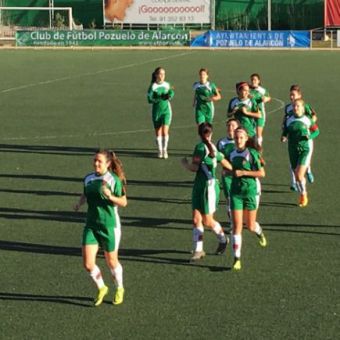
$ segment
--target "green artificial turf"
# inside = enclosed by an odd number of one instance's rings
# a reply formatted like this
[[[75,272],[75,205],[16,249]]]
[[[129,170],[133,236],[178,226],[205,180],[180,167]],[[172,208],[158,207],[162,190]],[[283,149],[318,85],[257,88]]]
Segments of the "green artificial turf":
[[[338,53],[326,51],[309,51],[127,50],[94,51],[60,50],[0,50],[0,106],[1,124],[0,147],[0,302],[0,339],[336,339],[340,332],[339,283],[339,251],[340,229],[339,196],[339,134],[340,120],[338,86],[340,59]],[[198,139],[192,109],[192,83],[198,79],[198,69],[208,67],[211,79],[222,89],[223,98],[216,106],[214,141],[224,136],[227,103],[234,94],[235,82],[249,79],[250,74],[258,72],[272,95],[264,138],[264,153],[267,175],[262,184],[263,191],[258,219],[265,231],[269,246],[261,250],[255,236],[245,230],[242,254],[243,267],[240,273],[231,272],[232,256],[230,246],[225,256],[215,256],[216,239],[210,231],[205,232],[205,246],[208,256],[198,264],[189,264],[191,245],[191,192],[193,175],[180,166],[182,156],[190,156]],[[126,297],[123,305],[115,306],[111,304],[113,285],[101,254],[97,260],[112,291],[100,308],[90,307],[96,290],[82,264],[80,245],[85,209],[75,214],[71,208],[82,191],[82,178],[92,170],[93,151],[100,147],[113,148],[124,163],[128,179],[128,207],[120,210],[123,228],[120,256],[124,271]],[[297,207],[298,194],[289,192],[289,177],[286,145],[279,143],[284,104],[289,100],[289,86],[296,83],[301,85],[306,99],[317,111],[321,133],[316,141],[313,160],[314,184],[308,186],[310,203],[305,209]],[[175,86],[174,113],[171,129],[168,160],[157,160],[150,109],[145,97],[152,70],[158,66],[165,67],[168,80]],[[224,201],[223,196],[216,216],[224,225],[226,221]]]

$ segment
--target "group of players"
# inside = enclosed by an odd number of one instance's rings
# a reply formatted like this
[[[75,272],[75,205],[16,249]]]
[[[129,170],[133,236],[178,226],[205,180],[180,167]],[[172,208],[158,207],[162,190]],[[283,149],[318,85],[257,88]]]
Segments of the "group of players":
[[[192,194],[193,250],[190,261],[198,261],[206,255],[203,246],[204,226],[212,229],[218,240],[217,254],[223,254],[229,241],[221,225],[214,217],[219,200],[220,188],[216,173],[218,162],[222,167],[222,186],[228,205],[228,213],[232,229],[232,243],[234,258],[232,269],[237,271],[241,269],[242,230],[244,225],[257,236],[261,247],[267,247],[267,241],[263,231],[256,218],[261,191],[260,178],[265,177],[264,162],[262,154],[263,131],[266,119],[265,104],[271,100],[269,93],[261,84],[261,77],[257,74],[251,74],[250,82],[241,82],[236,84],[236,96],[229,101],[226,125],[226,137],[219,140],[216,147],[212,141],[214,110],[214,102],[221,99],[220,89],[209,78],[208,70],[203,68],[199,72],[199,80],[193,84],[195,118],[201,140],[195,147],[191,161],[184,157],[181,162],[186,169],[196,173]],[[114,153],[107,150],[98,150],[95,155],[93,163],[94,171],[84,178],[84,191],[74,208],[77,212],[86,201],[88,206],[86,223],[83,234],[82,249],[84,266],[97,286],[98,292],[94,305],[99,307],[110,289],[105,284],[100,270],[96,263],[96,257],[100,246],[103,250],[107,264],[110,269],[116,287],[112,303],[121,304],[124,298],[123,269],[118,259],[118,253],[121,231],[118,207],[125,207],[127,203],[125,186],[126,182],[124,171],[121,163]],[[286,105],[282,128],[282,142],[288,141],[288,147],[292,179],[291,190],[300,192],[299,207],[305,207],[308,203],[305,175],[313,183],[314,178],[310,168],[310,164],[313,148],[313,140],[319,133],[315,111],[303,101],[300,87],[294,84],[290,89],[290,103]],[[147,100],[152,106],[152,119],[155,132],[159,158],[168,159],[169,128],[172,116],[171,101],[174,96],[174,88],[165,79],[165,69],[159,66],[152,74],[151,83],[147,92]]]

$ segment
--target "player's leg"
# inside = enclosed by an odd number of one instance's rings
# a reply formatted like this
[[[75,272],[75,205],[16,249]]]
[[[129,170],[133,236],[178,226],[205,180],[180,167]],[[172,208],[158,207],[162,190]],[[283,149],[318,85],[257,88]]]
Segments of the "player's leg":
[[[94,302],[94,306],[99,306],[102,302],[105,296],[108,292],[108,288],[105,284],[102,276],[100,268],[96,264],[96,257],[98,250],[98,244],[85,244],[83,243],[82,252],[84,268],[88,271],[98,290],[98,294]],[[87,235],[86,241],[90,239]]]
[[[165,125],[162,125],[162,146],[163,158],[166,159],[168,158],[168,150],[169,134],[169,130],[170,124],[167,122],[165,122],[169,124]]]
[[[232,245],[234,258],[233,269],[236,270],[240,270],[241,268],[241,256],[242,240],[243,218],[243,210],[233,210],[233,207],[232,210],[233,226],[232,241]]]
[[[308,202],[307,190],[306,185],[306,180],[305,176],[307,168],[307,166],[303,164],[301,164],[297,166],[295,170],[295,174],[297,181],[297,186],[300,194],[299,205],[300,207],[304,207],[307,206]]]
[[[314,141],[312,140],[309,141],[310,153],[310,160],[307,169],[307,179],[309,183],[314,183],[314,176],[312,172],[311,166],[311,162],[312,156],[314,149]]]
[[[108,229],[108,236],[104,243],[103,241],[104,254],[107,264],[111,272],[113,280],[115,284],[116,288],[115,294],[113,300],[113,304],[119,304],[123,302],[124,295],[123,278],[123,269],[121,264],[118,258],[118,252],[121,236],[121,232],[120,221],[118,217],[116,227]]]
[[[191,261],[195,261],[199,260],[205,256],[205,254],[203,246],[203,240],[204,230],[202,216],[201,212],[197,209],[193,209],[192,214],[193,230],[192,234],[193,244],[193,254],[191,258]],[[193,207],[195,207],[195,202],[193,202]]]

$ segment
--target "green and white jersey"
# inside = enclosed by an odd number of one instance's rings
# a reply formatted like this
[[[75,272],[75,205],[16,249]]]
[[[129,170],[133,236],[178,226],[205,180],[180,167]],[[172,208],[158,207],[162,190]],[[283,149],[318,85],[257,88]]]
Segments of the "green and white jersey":
[[[118,208],[104,196],[102,189],[103,185],[107,186],[115,196],[120,197],[124,195],[122,182],[115,173],[107,172],[103,175],[97,175],[96,173],[92,173],[86,176],[84,180],[84,195],[86,196],[88,207],[87,213],[86,226],[94,229],[111,228],[120,227],[120,223],[118,213]]]
[[[147,95],[148,102],[152,104],[152,111],[153,115],[158,115],[171,113],[171,106],[170,101],[174,96],[174,91],[171,86],[169,82],[163,81],[165,82],[159,83],[155,82],[151,84],[148,90]]]
[[[290,103],[286,105],[285,108],[284,113],[285,111],[285,118],[290,117],[288,116],[294,115],[293,106],[293,105],[294,104]],[[310,104],[305,103],[304,107],[305,109],[305,115],[309,117],[309,118],[313,118],[314,114],[314,112]]]
[[[208,100],[212,96],[217,95],[217,89],[216,85],[212,82],[207,82],[203,84],[198,81],[193,84],[193,89],[195,92],[195,111],[199,111],[203,113],[213,113],[214,111],[214,105],[213,101]]]
[[[234,113],[234,118],[238,120],[242,126],[243,127],[245,128],[249,136],[250,137],[254,137],[256,133],[255,131],[256,123],[254,118],[247,116],[241,111],[242,107],[246,107],[248,111],[255,112],[257,112],[258,108],[257,104],[255,100],[251,98],[248,98],[244,100],[241,100],[237,97],[235,97],[230,100],[228,107],[228,113],[232,112],[234,108],[235,108],[239,109]]]
[[[288,138],[288,148],[308,148],[310,140],[316,138],[319,134],[319,130],[317,126],[309,116],[305,115],[298,117],[294,114],[288,116],[285,122],[283,132],[283,136]]]
[[[220,139],[217,143],[217,149],[228,159],[230,154],[235,148],[235,143],[234,139],[230,139],[227,137]]]
[[[193,158],[199,158],[200,160],[199,168],[196,174],[195,182],[205,182],[208,180],[216,178],[216,171],[217,165],[224,157],[222,153],[217,151],[216,147],[213,145],[214,150],[215,148],[215,157],[212,158],[209,154],[209,150],[205,143],[201,142],[196,145],[193,155]]]
[[[268,97],[270,96],[268,90],[261,86],[256,87],[258,88],[252,88],[250,89],[250,93],[251,95],[258,105],[259,108],[264,115],[265,113],[265,105],[262,100],[262,98],[263,96]]]
[[[246,148],[242,151],[235,150],[231,152],[230,157],[230,161],[233,167],[233,170],[239,170],[256,171],[261,169],[262,167],[260,155],[255,149],[251,148]],[[231,189],[231,195],[238,195],[243,197],[250,196],[255,196],[259,194],[259,190],[258,185],[256,178],[252,177],[242,176],[244,177],[236,177],[234,176],[232,180]]]

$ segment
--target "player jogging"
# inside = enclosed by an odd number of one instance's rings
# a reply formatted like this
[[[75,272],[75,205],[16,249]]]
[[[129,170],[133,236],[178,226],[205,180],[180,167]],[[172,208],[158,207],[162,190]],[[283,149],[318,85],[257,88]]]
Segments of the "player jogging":
[[[265,104],[271,101],[271,98],[268,91],[262,86],[261,82],[261,78],[259,74],[255,73],[250,76],[250,94],[256,101],[261,112],[261,117],[255,120],[256,126],[256,141],[259,146],[262,146],[263,138],[263,131],[266,121],[266,115]]]
[[[235,270],[241,270],[241,258],[242,236],[243,224],[245,224],[250,231],[255,233],[259,239],[260,246],[264,247],[268,244],[260,224],[256,220],[257,212],[259,205],[259,178],[265,177],[265,173],[259,152],[253,148],[246,146],[250,140],[246,130],[242,127],[235,129],[235,150],[230,153],[230,162],[233,167],[233,175],[230,194],[232,218],[233,222],[233,231],[232,240],[234,256],[234,263],[232,268]]]
[[[229,162],[225,160],[223,154],[218,152],[211,140],[212,136],[212,125],[209,123],[204,123],[199,126],[198,130],[201,141],[196,146],[190,163],[185,157],[182,161],[183,166],[188,170],[196,173],[192,194],[192,209],[193,231],[193,255],[190,261],[196,261],[202,258],[206,255],[203,248],[203,240],[204,226],[211,228],[217,237],[219,243],[215,254],[221,254],[225,251],[228,241],[220,224],[214,218],[214,212],[216,211],[219,200],[219,184],[216,178],[216,171],[217,163],[221,163],[222,166],[231,170],[232,168]]]
[[[284,126],[281,141],[286,142],[288,139],[288,149],[290,164],[295,174],[297,189],[300,194],[299,203],[300,208],[308,205],[308,200],[305,175],[310,162],[313,150],[313,145],[312,140],[319,135],[319,130],[317,124],[310,117],[305,114],[305,104],[302,98],[295,100],[293,104],[293,114],[287,117]]]
[[[301,89],[299,85],[292,85],[290,88],[290,103],[285,106],[283,125],[284,126],[286,120],[289,116],[293,115],[293,104],[296,99],[298,99],[302,98],[302,93]],[[314,109],[309,104],[305,103],[305,115],[312,119],[315,124],[317,120],[317,115]],[[294,171],[290,165],[291,184],[290,189],[293,191],[298,191],[297,185],[296,184],[296,180],[295,176]],[[310,163],[308,167],[306,173],[308,182],[310,183],[314,183],[314,176],[312,172],[311,165]],[[309,144],[313,144],[313,140],[311,140]]]
[[[241,82],[236,84],[237,97],[232,98],[229,102],[227,113],[227,117],[232,117],[238,120],[242,126],[246,129],[247,133],[250,138],[255,138],[256,134],[255,126],[256,127],[255,119],[261,117],[261,113],[259,109],[255,100],[250,97],[249,90],[250,92],[249,86],[247,82]]]
[[[152,117],[153,125],[155,130],[156,138],[156,142],[158,149],[158,158],[162,158],[167,159],[168,157],[169,128],[171,123],[172,117],[172,110],[170,102],[174,96],[174,91],[170,84],[165,81],[165,70],[161,67],[157,67],[152,74],[151,84],[148,89],[147,95],[147,99],[150,104],[152,104]]]
[[[205,68],[199,69],[199,80],[193,84],[194,98],[193,105],[195,109],[195,120],[197,125],[207,122],[212,124],[213,119],[215,110],[214,106],[214,102],[221,99],[221,95],[219,90],[214,83],[209,81],[209,71]]]
[[[118,251],[121,235],[121,228],[120,219],[118,213],[118,207],[125,207],[127,204],[127,200],[124,186],[126,181],[123,169],[121,163],[114,153],[104,150],[99,150],[95,155],[93,163],[94,167],[94,172],[86,176],[84,180],[84,192],[81,196],[78,202],[74,207],[76,212],[87,201],[88,207],[86,217],[86,222],[83,233],[82,247],[83,263],[85,268],[90,274],[98,289],[98,294],[93,305],[98,306],[102,303],[104,298],[108,293],[109,288],[105,284],[100,270],[96,263],[96,257],[100,246],[103,250],[106,261],[116,285],[116,289],[113,300],[113,304],[121,304],[124,298],[123,275],[123,269],[118,259]]]

